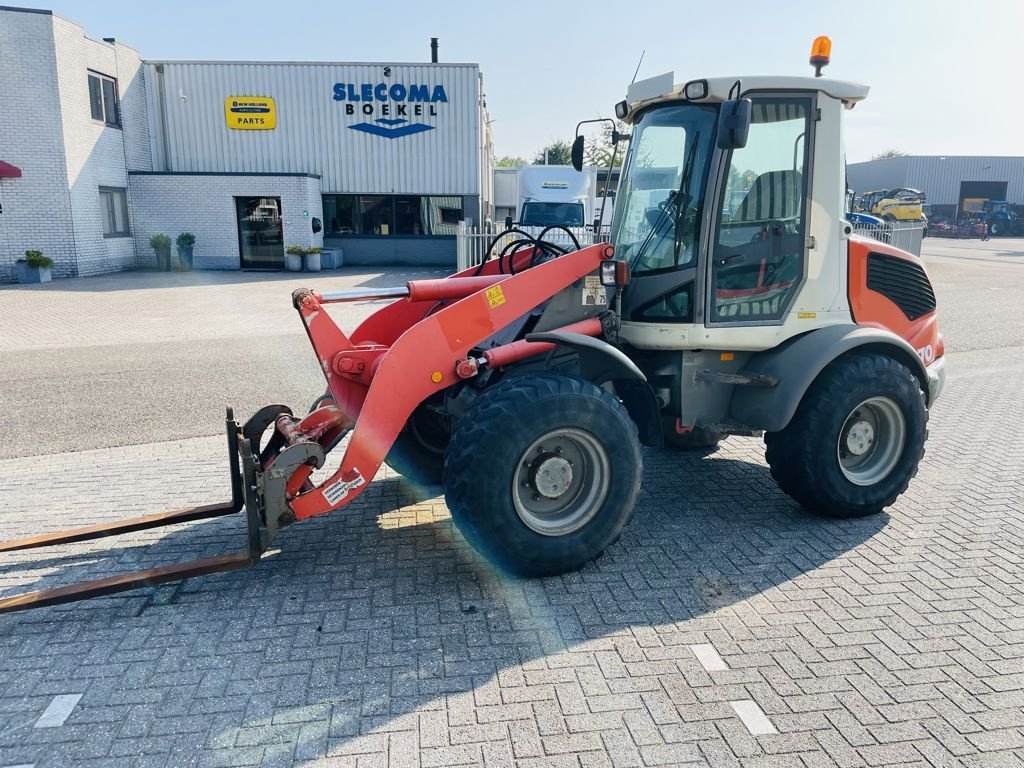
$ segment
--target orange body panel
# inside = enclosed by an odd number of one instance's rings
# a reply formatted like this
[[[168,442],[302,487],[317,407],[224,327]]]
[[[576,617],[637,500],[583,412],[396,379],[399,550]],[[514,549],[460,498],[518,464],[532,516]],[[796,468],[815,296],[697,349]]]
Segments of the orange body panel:
[[[611,257],[611,247],[598,244],[499,279],[467,281],[466,286],[478,290],[431,313],[426,303],[399,299],[362,324],[351,340],[340,331],[311,292],[305,295],[299,308],[328,384],[337,404],[356,424],[339,468],[324,483],[291,499],[289,503],[298,520],[325,513],[353,500],[366,488],[415,408],[429,396],[459,381],[456,366],[473,348],[562,289],[598,269],[602,260]],[[371,341],[391,346],[378,360],[368,387],[349,373],[338,374],[332,362],[339,353],[347,354]],[[495,274],[497,267],[493,261],[486,264],[481,274]]]
[[[938,326],[938,317],[936,310],[911,321],[898,306],[886,296],[868,288],[867,279],[868,257],[872,252],[906,260],[919,265],[928,274],[922,259],[895,247],[867,238],[855,236],[850,238],[848,246],[849,261],[848,284],[849,299],[852,316],[857,324],[887,329],[901,337],[913,346],[926,365],[943,355],[944,351]]]

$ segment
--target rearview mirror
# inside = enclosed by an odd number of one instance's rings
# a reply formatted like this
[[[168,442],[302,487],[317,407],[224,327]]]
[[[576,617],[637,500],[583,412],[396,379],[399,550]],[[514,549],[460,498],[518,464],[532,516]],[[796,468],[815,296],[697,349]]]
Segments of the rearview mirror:
[[[752,116],[752,103],[750,99],[743,98],[729,100],[723,103],[719,118],[717,134],[717,146],[721,149],[727,150],[744,148],[747,142]]]
[[[571,153],[571,161],[572,165],[576,171],[581,171],[583,166],[584,142],[584,137],[581,135],[577,135],[573,143]]]

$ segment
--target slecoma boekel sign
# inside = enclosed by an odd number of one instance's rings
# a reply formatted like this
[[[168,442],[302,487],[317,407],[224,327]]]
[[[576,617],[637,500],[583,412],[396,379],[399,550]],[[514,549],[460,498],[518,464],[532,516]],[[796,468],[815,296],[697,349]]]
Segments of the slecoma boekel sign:
[[[336,83],[333,87],[334,101],[343,102],[346,115],[360,115],[371,118],[373,122],[362,122],[347,126],[352,129],[390,139],[398,138],[435,129],[432,125],[409,119],[424,117],[437,117],[439,104],[448,104],[448,97],[443,85],[435,85],[392,83]]]

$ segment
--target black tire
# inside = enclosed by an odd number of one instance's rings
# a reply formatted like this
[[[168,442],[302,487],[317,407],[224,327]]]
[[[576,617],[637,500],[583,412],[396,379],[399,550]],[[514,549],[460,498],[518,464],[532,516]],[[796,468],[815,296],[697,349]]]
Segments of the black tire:
[[[390,467],[419,486],[437,486],[443,483],[444,452],[448,442],[447,425],[442,417],[421,406],[411,417],[391,448],[385,460]]]
[[[446,499],[456,525],[474,548],[508,572],[524,576],[554,575],[575,570],[598,556],[617,539],[631,515],[641,485],[642,459],[636,427],[623,405],[608,392],[583,379],[546,373],[510,377],[482,395],[457,426],[446,454],[445,471]],[[549,478],[552,466],[560,469],[566,488],[547,491],[542,498],[542,469]],[[564,505],[563,509],[550,512],[551,520],[540,519],[549,512],[517,511],[517,505]],[[563,530],[558,530],[559,519],[567,521]],[[546,534],[537,530],[548,525]]]
[[[702,450],[712,452],[727,435],[698,427],[684,434],[679,434],[675,428],[676,419],[673,415],[663,419],[663,441],[666,448],[676,450],[691,451]]]
[[[989,226],[990,235],[995,236],[1002,236],[1005,232],[1005,226],[1003,222],[998,220],[992,220]]]
[[[893,223],[897,221],[896,216],[890,213],[886,213],[882,217],[884,221],[888,223]]]
[[[895,501],[916,474],[927,436],[927,411],[919,380],[907,366],[886,356],[867,353],[854,353],[843,357],[826,367],[805,394],[791,422],[782,431],[765,433],[766,457],[772,475],[782,490],[810,511],[833,517],[858,517],[878,513]],[[885,430],[876,427],[879,440],[858,446],[866,459],[850,453],[840,458],[860,421],[861,408],[872,409],[871,401],[883,406],[882,410],[894,407],[903,418],[902,438],[887,439]],[[849,473],[863,470],[841,464],[859,461],[882,461],[877,481],[861,475],[859,484],[851,481]],[[891,469],[885,470],[885,452],[890,450]],[[893,410],[894,424],[900,419]],[[899,429],[891,428],[888,433],[899,433]]]

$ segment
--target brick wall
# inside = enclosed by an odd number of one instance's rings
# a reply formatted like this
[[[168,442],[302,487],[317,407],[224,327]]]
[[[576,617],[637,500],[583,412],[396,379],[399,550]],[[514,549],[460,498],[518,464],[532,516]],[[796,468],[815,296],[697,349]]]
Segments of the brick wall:
[[[54,33],[65,150],[79,275],[97,274],[134,267],[136,254],[133,237],[103,237],[103,218],[99,190],[101,186],[128,189],[127,173],[129,149],[134,160],[147,169],[150,165],[140,157],[148,152],[148,134],[142,73],[138,53],[128,46],[93,40],[84,36],[80,26],[59,17],[54,17]],[[88,70],[117,78],[123,128],[112,127],[93,120],[90,108],[88,82]]]
[[[0,159],[21,168],[23,175],[17,179],[0,179],[0,281],[14,280],[13,263],[29,249],[41,250],[55,261],[54,274],[59,277],[77,274],[75,245],[71,217],[61,121],[62,107],[59,96],[54,47],[53,16],[47,13],[0,10],[0,103],[3,115],[0,121]]]
[[[156,267],[156,257],[149,245],[151,235],[162,233],[172,238],[185,231],[195,233],[194,266],[207,269],[237,269],[240,265],[238,230],[235,197],[280,197],[282,205],[284,244],[323,246],[322,233],[313,234],[311,224],[313,216],[323,220],[320,178],[310,176],[177,174],[133,172],[129,174],[131,213],[138,266]]]
[[[48,12],[0,10],[0,99],[5,117],[0,122],[0,159],[22,168],[23,178],[0,180],[0,281],[13,279],[13,262],[28,249],[39,249],[55,260],[54,277],[96,274],[135,266],[135,242],[132,237],[104,238],[99,186],[128,188],[127,169],[151,169],[145,89],[138,52],[126,45],[88,39],[79,25]],[[107,126],[92,120],[87,75],[89,69],[117,78],[123,129]]]

